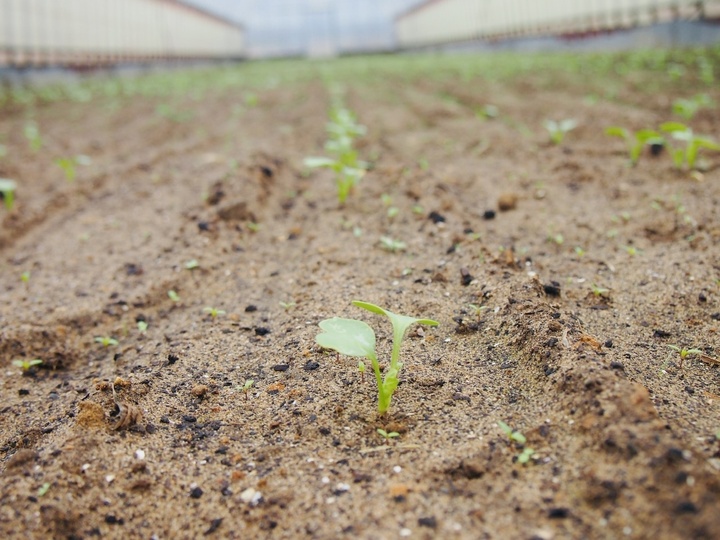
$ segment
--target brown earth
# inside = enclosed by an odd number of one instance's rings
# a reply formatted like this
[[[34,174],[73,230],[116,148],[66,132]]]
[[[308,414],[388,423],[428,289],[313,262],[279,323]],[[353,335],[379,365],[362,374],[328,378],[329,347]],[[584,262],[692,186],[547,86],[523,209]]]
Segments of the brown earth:
[[[707,91],[717,102],[719,91],[696,80],[672,81],[663,70],[640,70],[623,78],[524,63],[515,73],[471,71],[475,58],[354,59],[323,64],[281,63],[233,68],[235,84],[214,86],[213,73],[193,72],[179,88],[173,75],[147,77],[161,92],[6,106],[0,119],[1,175],[18,181],[16,207],[2,213],[0,295],[0,475],[0,532],[3,538],[611,538],[720,538],[720,376],[715,358],[720,354],[720,156],[706,151],[701,173],[678,172],[666,152],[630,168],[623,142],[603,135],[609,124],[643,129],[672,119],[671,100]],[[438,328],[412,329],[404,344],[401,381],[388,416],[378,416],[373,378],[357,373],[356,360],[321,350],[314,342],[320,320],[335,316],[358,318],[375,327],[382,356],[389,354],[389,322],[350,305],[357,298],[401,313],[437,319]],[[345,102],[369,129],[358,148],[373,166],[343,208],[338,205],[330,172],[303,172],[302,157],[322,154],[332,81],[345,83]],[[574,117],[579,123],[560,146],[550,145],[542,121]],[[690,123],[698,134],[720,134],[720,108],[700,112]],[[524,434],[534,453],[526,465],[516,462],[522,450],[497,427],[501,420]],[[79,154],[92,157],[69,183],[54,158]],[[28,117],[36,119],[45,146],[32,153],[22,133]],[[403,240],[408,249],[394,254],[380,248],[381,235]],[[42,358],[42,367],[24,375],[12,360]],[[499,107],[499,118],[480,120],[474,111],[487,103]],[[668,344],[703,350],[681,362]],[[158,114],[156,106],[167,103],[191,118]],[[382,194],[388,194],[400,213],[389,219]],[[376,428],[400,432],[397,439],[383,441]],[[115,337],[119,345],[105,347],[94,341],[99,336]],[[226,311],[214,319],[203,310],[208,305]],[[255,381],[247,395],[238,389],[248,378]]]

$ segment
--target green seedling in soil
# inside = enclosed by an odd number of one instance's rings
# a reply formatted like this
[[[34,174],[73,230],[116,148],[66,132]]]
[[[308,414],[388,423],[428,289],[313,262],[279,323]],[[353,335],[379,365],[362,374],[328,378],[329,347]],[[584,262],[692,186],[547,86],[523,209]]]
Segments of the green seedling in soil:
[[[55,162],[63,171],[68,182],[73,182],[76,177],[76,169],[77,165],[86,165],[90,163],[90,159],[89,157],[82,155],[71,157],[65,157],[56,159]]]
[[[12,180],[4,178],[0,178],[0,196],[2,197],[5,206],[8,211],[11,211],[14,205],[15,193],[17,186],[16,182]]]
[[[399,208],[392,206],[387,209],[387,216],[390,220],[391,219],[395,218],[399,213]]]
[[[563,244],[564,242],[564,236],[560,233],[554,234],[550,233],[547,237],[547,241],[555,244],[559,246]]]
[[[631,165],[636,165],[639,159],[643,149],[647,145],[660,145],[652,148],[661,148],[665,142],[662,136],[656,131],[649,129],[642,129],[632,133],[625,128],[617,126],[607,127],[605,131],[607,135],[621,138],[626,141],[628,145],[628,149]]]
[[[105,336],[98,336],[100,337],[95,337],[94,340],[96,343],[100,343],[103,347],[117,346],[119,344],[118,340],[115,339],[111,337]]]
[[[414,205],[412,208],[412,213],[416,215],[421,215],[422,217],[425,213],[425,209],[420,205]]]
[[[579,246],[576,246],[574,249],[575,254],[579,257],[583,257],[586,253],[586,250]]]
[[[226,312],[223,310],[218,309],[213,307],[205,307],[203,310],[204,312],[209,314],[212,319],[216,318],[220,315],[224,315]]]
[[[27,122],[24,127],[24,135],[27,140],[32,151],[36,152],[40,150],[43,144],[37,124],[33,121]]]
[[[475,113],[477,117],[483,119],[488,120],[497,118],[499,115],[499,108],[491,104],[487,104],[482,107],[477,109]]]
[[[137,326],[138,330],[141,334],[145,334],[146,333],[148,328],[148,323],[145,321],[141,320],[137,322]]]
[[[488,307],[483,305],[469,304],[468,305],[474,312],[477,318],[480,319],[482,314]]]
[[[607,297],[610,291],[607,288],[601,287],[593,283],[591,286],[592,294],[597,297]]]
[[[365,364],[361,359],[358,363],[357,367],[358,371],[361,375],[361,378],[364,383],[364,377],[366,370],[366,366]]]
[[[12,365],[19,367],[24,372],[22,373],[27,373],[34,368],[42,364],[44,360],[38,359],[27,360],[23,359],[16,359],[12,361]]]
[[[249,222],[245,225],[247,225],[247,227],[251,232],[256,233],[261,229],[261,224],[253,222]]]
[[[498,421],[497,424],[510,440],[520,445],[525,445],[526,441],[526,437],[520,432],[512,429],[509,425],[502,421]]]
[[[535,452],[532,448],[526,447],[525,447],[522,452],[518,455],[517,459],[518,463],[520,463],[524,465],[528,463],[530,459],[535,453]]]
[[[429,161],[425,158],[421,158],[418,162],[418,164],[419,168],[423,171],[427,171],[429,168]]]
[[[37,496],[42,497],[47,494],[51,486],[51,484],[46,482],[37,490]]]
[[[695,348],[688,349],[686,348],[681,348],[675,345],[668,345],[669,348],[675,351],[679,354],[680,358],[680,369],[683,370],[683,364],[685,360],[688,356],[702,356],[705,354],[702,350]]]
[[[191,271],[196,269],[200,266],[197,260],[193,259],[184,263],[184,265],[185,269],[190,270],[192,270]]]
[[[388,251],[393,252],[404,251],[407,247],[406,243],[399,240],[396,240],[389,237],[384,236],[380,238],[380,244],[382,248]]]
[[[543,125],[550,135],[550,141],[554,144],[558,145],[562,143],[567,133],[577,127],[577,122],[573,119],[566,119],[559,122],[551,120],[545,120]]]
[[[316,336],[316,341],[321,347],[334,350],[341,354],[370,360],[376,379],[378,390],[378,412],[382,415],[389,409],[392,397],[399,383],[398,377],[403,365],[400,361],[400,350],[402,341],[407,330],[413,324],[422,324],[430,326],[437,326],[438,322],[428,319],[418,319],[393,313],[373,304],[360,301],[352,301],[353,305],[377,314],[387,316],[391,321],[393,328],[393,345],[390,364],[383,380],[375,348],[375,334],[371,327],[364,322],[352,319],[335,318],[323,320],[319,327],[324,331]]]
[[[673,113],[687,120],[691,120],[700,109],[712,107],[712,101],[707,94],[699,94],[689,99],[680,98],[673,101],[672,108]]]
[[[254,384],[254,380],[252,379],[247,379],[244,383],[242,387],[238,386],[238,389],[245,394],[246,400],[247,402],[248,398],[248,394],[251,388]]]
[[[401,435],[399,433],[394,431],[390,432],[388,432],[385,430],[381,428],[377,428],[377,433],[387,441],[393,438],[397,438]]]
[[[180,300],[180,298],[177,292],[173,290],[169,290],[168,293],[167,292],[169,298],[174,302],[179,302]]]
[[[296,304],[294,301],[286,302],[280,301],[279,304],[283,309],[288,310],[296,306]]]
[[[622,247],[627,253],[627,254],[631,256],[635,256],[642,253],[639,249],[634,246],[630,246],[626,245]]]
[[[30,271],[26,271],[21,274],[21,281],[26,284],[29,283],[29,282],[31,275]]]
[[[694,134],[691,128],[680,123],[676,122],[667,122],[661,125],[661,130],[670,133],[674,139],[685,143],[685,148],[672,148],[672,155],[675,166],[679,169],[685,166],[691,170],[695,168],[696,163],[700,150],[704,148],[709,150],[720,151],[720,145],[711,138]]]

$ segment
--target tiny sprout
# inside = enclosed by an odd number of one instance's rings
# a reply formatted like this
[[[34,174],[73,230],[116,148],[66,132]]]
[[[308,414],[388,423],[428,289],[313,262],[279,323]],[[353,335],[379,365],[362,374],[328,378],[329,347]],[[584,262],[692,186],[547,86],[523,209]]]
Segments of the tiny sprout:
[[[559,122],[551,120],[545,120],[543,124],[545,128],[550,134],[550,139],[553,144],[561,144],[566,134],[577,127],[577,122],[573,119],[566,119]]]
[[[220,310],[213,307],[204,307],[203,311],[209,314],[213,319],[217,317],[219,315],[223,315],[226,313],[224,310]]]
[[[695,348],[689,349],[685,348],[681,348],[675,345],[668,345],[669,348],[679,353],[680,357],[680,369],[682,369],[684,361],[688,356],[693,355],[702,355],[704,354],[702,350]]]
[[[363,233],[362,228],[361,228],[358,226],[354,226],[353,229],[353,236],[355,236],[357,238],[361,237]]]
[[[484,310],[488,309],[488,307],[483,305],[469,304],[467,305],[474,311],[475,315],[479,318]]]
[[[483,119],[492,119],[497,118],[499,114],[499,110],[497,106],[491,104],[487,104],[482,107],[476,110],[476,116]]]
[[[519,463],[523,464],[523,465],[528,463],[530,459],[534,454],[536,452],[532,449],[533,448],[525,447],[521,453],[519,454],[517,459]]]
[[[357,367],[358,371],[361,375],[362,380],[364,381],[364,375],[366,371],[366,366],[365,364],[361,359],[358,363]]]
[[[583,257],[586,253],[586,250],[579,246],[576,246],[574,249],[575,254],[579,257]]]
[[[257,232],[261,229],[261,224],[250,221],[246,224],[248,229],[252,232],[256,233]]]
[[[173,290],[169,290],[168,293],[167,292],[169,298],[174,302],[179,302],[180,300],[180,298],[177,292]]]
[[[14,204],[15,192],[17,186],[16,182],[10,179],[0,178],[0,198],[2,198],[4,202],[5,206],[8,211],[12,210]]]
[[[592,293],[597,297],[604,297],[608,295],[610,291],[606,288],[597,285],[593,283],[591,286]]]
[[[296,302],[293,301],[287,302],[280,301],[279,304],[283,309],[287,310],[296,306]]]
[[[383,236],[380,239],[381,247],[386,250],[392,252],[404,251],[407,247],[406,243],[402,241],[393,239],[389,237]]]
[[[24,127],[24,134],[33,152],[39,151],[43,144],[39,131],[37,124],[33,121],[29,121]]]
[[[627,246],[627,245],[622,248],[631,256],[635,256],[641,253],[641,250],[640,250],[634,246]]]
[[[245,394],[246,398],[246,402],[248,399],[248,395],[249,391],[254,384],[254,380],[252,379],[247,379],[244,383],[242,387],[238,386],[238,389]]]
[[[392,206],[387,209],[387,217],[391,219],[395,218],[399,213],[399,208]]]
[[[392,198],[389,194],[385,193],[384,192],[381,196],[381,200],[383,204],[383,205],[388,206],[392,205]]]
[[[414,205],[412,208],[412,213],[418,215],[423,215],[426,213],[425,212],[424,208],[420,205]]]
[[[389,432],[381,428],[377,428],[376,432],[386,440],[386,441],[392,438],[396,438],[400,436],[401,435],[397,432],[393,431]]]
[[[148,323],[145,321],[141,320],[137,322],[137,326],[138,330],[141,334],[145,334],[148,328]]]
[[[27,360],[23,359],[16,359],[12,361],[13,366],[14,365],[21,368],[23,372],[29,372],[33,368],[42,364],[44,360],[38,359]]]
[[[63,157],[55,160],[55,162],[63,171],[68,182],[73,182],[76,177],[76,166],[77,162],[76,158],[72,157]]]
[[[51,486],[51,484],[47,482],[46,481],[37,491],[37,496],[42,497],[47,494]]]
[[[689,99],[678,98],[672,104],[673,113],[682,117],[686,120],[691,120],[700,109],[712,107],[712,101],[707,94],[699,94]]]
[[[503,432],[507,435],[510,440],[522,445],[526,444],[526,439],[524,435],[520,432],[512,429],[509,425],[502,421],[498,421],[497,424]]]
[[[550,234],[547,236],[547,240],[552,243],[554,243],[557,245],[562,245],[564,242],[564,236],[560,233],[556,233],[558,234]]]
[[[199,264],[197,260],[193,259],[190,260],[184,263],[184,265],[185,269],[189,270],[193,270],[199,268]]]
[[[646,145],[650,145],[652,149],[656,147],[661,149],[664,145],[664,138],[657,132],[650,129],[641,129],[634,133],[629,132],[626,128],[615,126],[606,128],[605,133],[610,136],[618,137],[624,139],[627,143],[631,165],[636,165],[639,159],[643,149]]]
[[[427,171],[429,168],[429,163],[427,159],[426,158],[422,158],[418,161],[418,165],[422,171]]]
[[[100,337],[95,337],[94,340],[96,343],[100,343],[103,347],[116,346],[119,344],[118,340],[114,339],[114,338],[106,336],[98,336]]]
[[[31,275],[30,271],[26,271],[21,274],[21,281],[24,283],[28,283],[30,279]]]

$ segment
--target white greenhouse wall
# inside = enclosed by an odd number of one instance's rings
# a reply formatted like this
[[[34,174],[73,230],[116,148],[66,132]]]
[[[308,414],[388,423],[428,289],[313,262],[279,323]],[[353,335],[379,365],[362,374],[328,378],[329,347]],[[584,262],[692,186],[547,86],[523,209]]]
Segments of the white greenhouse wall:
[[[237,25],[175,0],[0,0],[0,65],[55,64],[87,64],[181,58],[238,58],[244,56],[244,30]]]
[[[398,17],[395,23],[397,43],[402,48],[406,48],[476,39],[496,39],[531,35],[584,33],[637,26],[683,18],[720,17],[720,0],[509,0],[426,0]]]

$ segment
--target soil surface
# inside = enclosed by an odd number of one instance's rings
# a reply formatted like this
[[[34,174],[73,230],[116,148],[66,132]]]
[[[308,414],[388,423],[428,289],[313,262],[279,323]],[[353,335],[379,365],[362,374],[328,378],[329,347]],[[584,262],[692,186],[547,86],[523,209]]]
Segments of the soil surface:
[[[720,92],[707,76],[707,63],[720,75],[717,51],[625,56],[355,58],[324,63],[275,62],[208,71],[178,72],[13,93],[2,108],[0,175],[18,182],[14,209],[0,211],[0,535],[4,538],[576,538],[720,538],[720,336],[720,153],[703,150],[695,172],[676,169],[667,149],[654,157],[648,148],[631,168],[624,141],[604,135],[605,127],[654,128],[673,119],[672,100],[707,93],[717,104]],[[439,327],[412,327],[403,345],[401,380],[388,415],[378,416],[375,379],[357,371],[357,359],[322,350],[315,342],[319,321],[336,316],[361,319],[375,328],[382,365],[387,365],[393,335],[388,320],[352,306],[352,299],[373,302],[397,313],[438,320]],[[334,94],[368,127],[356,147],[371,167],[344,205],[338,205],[331,171],[303,169],[303,157],[324,155],[325,125]],[[697,134],[720,135],[720,107],[700,110],[689,123]],[[543,120],[577,120],[561,144],[551,144]],[[56,158],[88,155],[69,182]],[[43,147],[33,152],[24,133],[28,121],[36,121]],[[404,251],[386,251],[379,241],[384,236],[406,243]],[[503,433],[498,421],[525,435],[525,445]],[[25,373],[12,361],[42,359]],[[699,350],[683,358],[668,345]],[[400,435],[385,441],[377,428]]]

